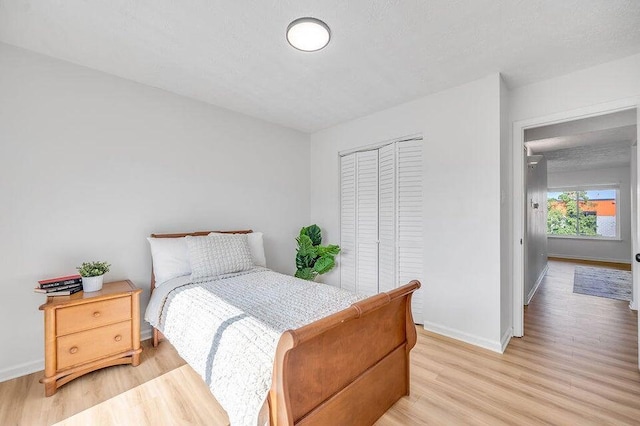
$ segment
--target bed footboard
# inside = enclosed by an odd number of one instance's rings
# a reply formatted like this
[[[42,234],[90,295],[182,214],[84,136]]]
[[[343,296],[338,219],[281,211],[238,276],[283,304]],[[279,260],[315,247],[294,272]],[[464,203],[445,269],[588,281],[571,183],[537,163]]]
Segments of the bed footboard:
[[[411,311],[411,294],[421,286],[417,280],[389,292],[376,295],[361,301],[342,311],[295,330],[286,331],[280,339],[274,363],[273,380],[269,396],[271,426],[296,425],[325,425],[330,424],[371,425],[401,397],[409,394],[410,378],[409,352],[416,344],[416,330]]]

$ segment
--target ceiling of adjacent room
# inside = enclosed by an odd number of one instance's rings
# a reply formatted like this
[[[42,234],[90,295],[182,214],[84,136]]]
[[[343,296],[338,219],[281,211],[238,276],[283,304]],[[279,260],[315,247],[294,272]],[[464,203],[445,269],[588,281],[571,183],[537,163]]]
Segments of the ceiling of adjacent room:
[[[314,1],[306,0],[240,1],[198,0],[187,2],[168,0],[57,1],[43,0],[1,0],[0,5],[0,41],[59,58],[293,128],[311,132],[501,71],[509,87],[516,87],[640,52],[640,1],[606,0],[522,0],[394,1],[386,0]],[[285,40],[285,28],[293,19],[308,15],[325,20],[333,32],[330,46],[316,53],[302,53],[290,47]]]
[[[599,168],[629,166],[631,153],[630,147],[637,140],[637,113],[636,108],[618,112],[529,129],[525,129],[525,144],[533,154],[542,154],[547,160],[549,172],[584,170]]]

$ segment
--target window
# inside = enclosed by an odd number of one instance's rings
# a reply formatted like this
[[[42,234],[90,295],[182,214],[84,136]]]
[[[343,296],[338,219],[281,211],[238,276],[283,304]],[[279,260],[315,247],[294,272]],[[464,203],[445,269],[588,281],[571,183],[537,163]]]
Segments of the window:
[[[613,186],[604,188],[578,188],[549,190],[548,199],[547,235],[557,237],[604,238],[619,238],[619,219],[618,208],[619,190]]]

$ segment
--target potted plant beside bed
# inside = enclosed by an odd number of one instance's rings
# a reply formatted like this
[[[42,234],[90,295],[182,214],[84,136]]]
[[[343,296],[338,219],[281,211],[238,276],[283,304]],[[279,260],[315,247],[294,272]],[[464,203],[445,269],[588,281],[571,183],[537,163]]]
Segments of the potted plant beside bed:
[[[299,235],[296,239],[298,244],[296,258],[296,270],[295,277],[312,281],[319,275],[329,272],[335,265],[335,257],[340,251],[340,247],[336,245],[321,246],[322,239],[320,227],[314,224],[307,227],[302,228]]]
[[[86,292],[94,292],[102,289],[104,275],[108,272],[111,265],[106,262],[101,262],[96,261],[92,262],[83,262],[82,265],[76,268],[82,277],[83,291]]]

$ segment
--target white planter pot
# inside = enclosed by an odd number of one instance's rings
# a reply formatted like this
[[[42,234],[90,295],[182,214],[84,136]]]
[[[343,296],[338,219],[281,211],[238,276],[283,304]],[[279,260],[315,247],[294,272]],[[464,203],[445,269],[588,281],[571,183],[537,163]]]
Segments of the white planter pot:
[[[89,277],[82,277],[83,292],[93,292],[101,290],[103,286],[103,282],[104,274],[99,276]]]

